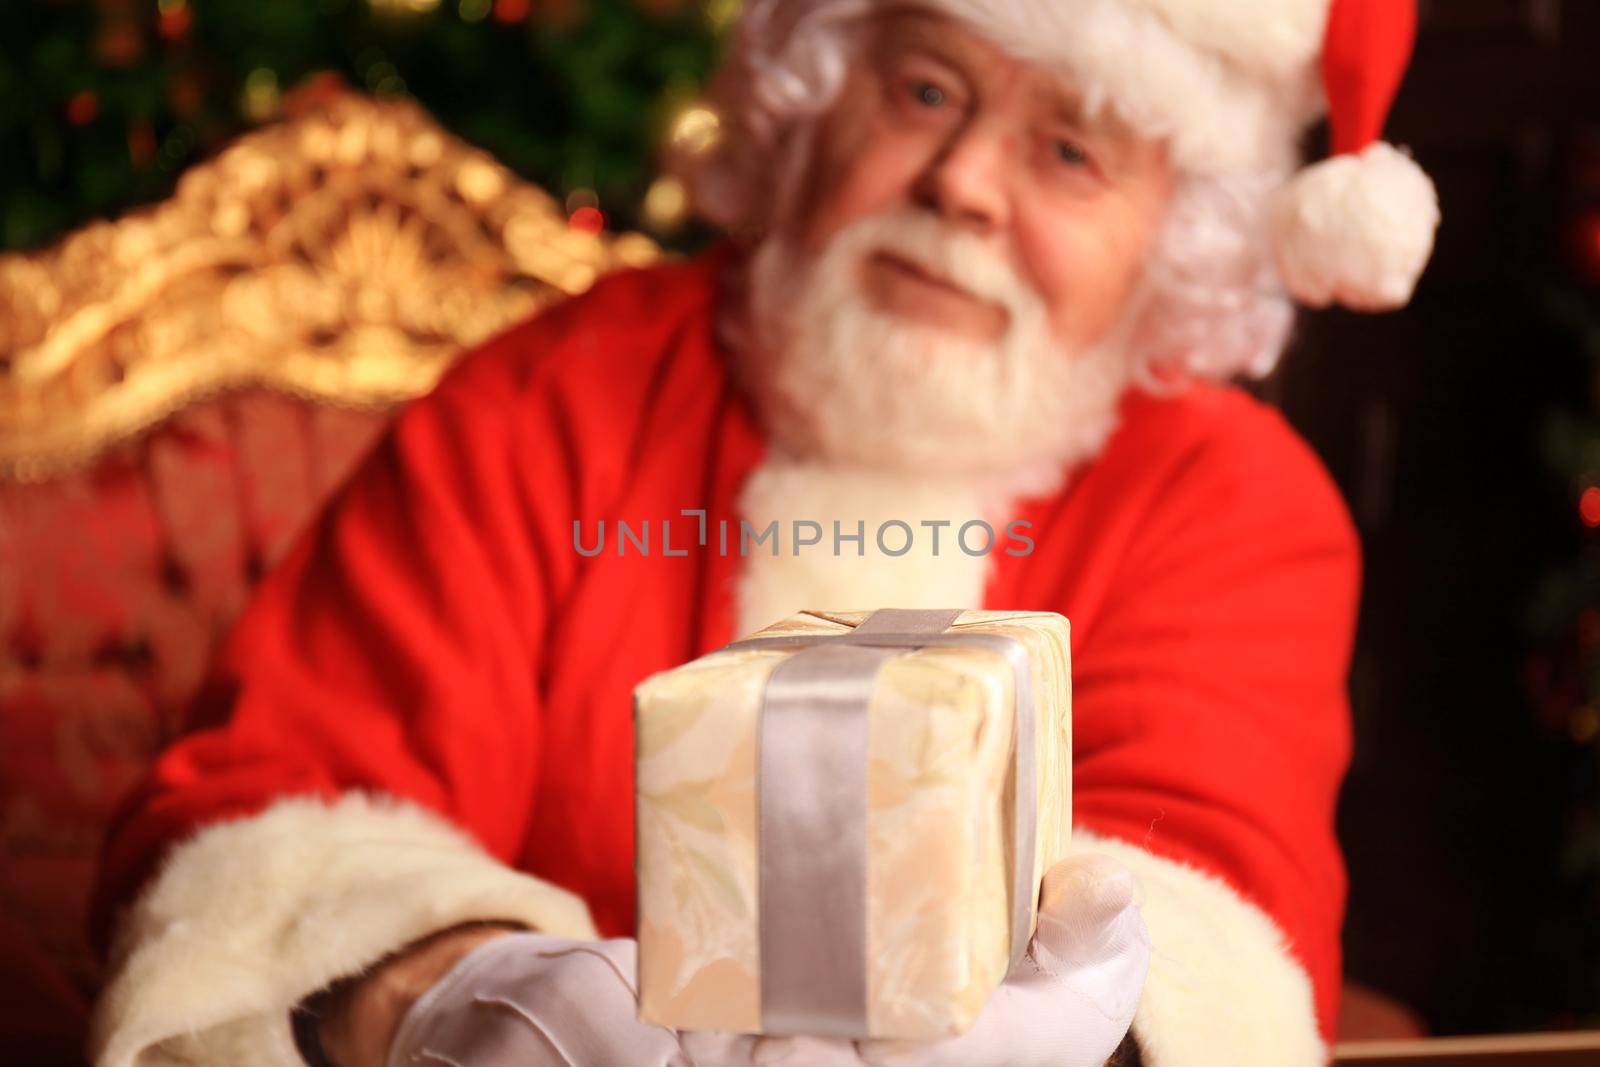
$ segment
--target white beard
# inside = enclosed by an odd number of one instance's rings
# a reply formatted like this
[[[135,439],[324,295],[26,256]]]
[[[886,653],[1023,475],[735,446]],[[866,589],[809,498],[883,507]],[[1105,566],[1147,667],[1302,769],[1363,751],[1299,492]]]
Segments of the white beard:
[[[744,319],[734,321],[735,370],[762,417],[772,447],[740,495],[740,515],[758,527],[797,520],[867,526],[865,551],[756,552],[744,560],[737,588],[737,632],[742,635],[803,609],[868,610],[879,607],[978,608],[1017,496],[1044,496],[1060,488],[1071,467],[1099,452],[1116,425],[1116,406],[1130,376],[1125,326],[1097,347],[1075,352],[1054,337],[1043,305],[988,242],[922,211],[874,216],[850,226],[809,262],[772,238],[750,260]],[[862,296],[858,271],[864,257],[881,249],[905,258],[1008,310],[1008,332],[998,342],[975,341],[880,311]],[[968,556],[952,543],[953,531],[972,518],[988,521],[1002,539],[988,556]],[[918,531],[912,550],[895,558],[881,553],[871,531],[896,518]],[[950,520],[937,555],[923,520]]]
[[[1099,345],[1077,351],[1055,337],[1042,302],[989,241],[943,222],[927,211],[908,209],[868,217],[841,231],[817,256],[800,256],[782,238],[767,239],[749,262],[746,337],[736,367],[777,447],[790,455],[842,466],[920,475],[951,475],[984,482],[1000,493],[1043,495],[1056,490],[1070,467],[1098,453],[1115,426],[1117,401],[1130,379],[1127,336],[1132,314]],[[861,292],[860,267],[877,250],[892,252],[1008,310],[1008,331],[996,342],[977,341],[876,309]]]

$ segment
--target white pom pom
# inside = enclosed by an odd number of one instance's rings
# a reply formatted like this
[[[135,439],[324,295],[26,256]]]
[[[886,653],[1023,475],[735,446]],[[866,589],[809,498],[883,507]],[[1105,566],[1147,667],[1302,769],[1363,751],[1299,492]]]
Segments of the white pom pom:
[[[1432,181],[1408,155],[1381,141],[1358,154],[1333,157],[1301,171],[1281,192],[1273,213],[1273,243],[1279,270],[1291,294],[1304,305],[1321,308],[1335,302],[1358,311],[1390,310],[1406,305],[1430,256],[1440,218],[1437,194]]]

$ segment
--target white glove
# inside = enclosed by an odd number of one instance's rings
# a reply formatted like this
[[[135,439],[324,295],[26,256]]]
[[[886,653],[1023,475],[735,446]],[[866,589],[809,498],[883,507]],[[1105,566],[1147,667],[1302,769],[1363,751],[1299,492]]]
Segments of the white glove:
[[[698,1067],[742,1067],[750,1063],[782,1064],[786,1067],[1079,1067],[1103,1067],[1130,1027],[1148,970],[1152,944],[1134,896],[1138,885],[1132,874],[1113,858],[1099,854],[1081,854],[1064,859],[1048,872],[1042,887],[1038,925],[1025,965],[995,991],[971,1029],[961,1036],[933,1042],[843,1041],[739,1037],[710,1033],[683,1033],[683,1046]]]
[[[636,945],[632,940],[582,941],[531,933],[517,933],[494,938],[473,949],[411,1006],[395,1033],[386,1062],[389,1067],[691,1067],[674,1031],[637,1020]]]
[[[748,1067],[753,1063],[798,1067],[1100,1067],[1117,1047],[1131,1022],[1148,966],[1150,943],[1134,897],[1135,879],[1119,863],[1103,855],[1078,855],[1059,863],[1045,878],[1038,927],[1025,971],[999,987],[969,1033],[938,1042],[843,1041],[673,1031],[637,1021],[636,946],[629,940],[585,942],[528,933],[498,937],[474,949],[411,1006],[391,1046],[387,1067],[545,1067]]]
[[[868,1063],[922,1067],[953,1067],[982,1064],[988,1067],[1102,1067],[1127,1033],[1140,999],[1149,964],[1151,943],[1135,897],[1138,882],[1118,861],[1102,854],[1080,854],[1054,866],[1042,886],[1039,919],[1025,971],[1005,982],[990,999],[973,1028],[961,1036],[912,1051],[890,1043],[863,1044]]]

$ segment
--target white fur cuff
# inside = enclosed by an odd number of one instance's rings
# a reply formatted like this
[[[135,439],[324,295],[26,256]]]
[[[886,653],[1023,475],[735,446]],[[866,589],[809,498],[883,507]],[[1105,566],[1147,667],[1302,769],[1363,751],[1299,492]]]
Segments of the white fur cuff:
[[[1107,853],[1131,870],[1142,887],[1137,897],[1154,947],[1145,988],[1131,1027],[1146,1067],[1196,1067],[1217,1063],[1237,1067],[1324,1067],[1329,1053],[1319,1033],[1310,978],[1289,952],[1282,933],[1269,917],[1217,878],[1132,845],[1074,828],[1072,851]]]
[[[396,949],[437,930],[479,919],[513,920],[562,937],[595,937],[586,907],[578,896],[500,864],[442,818],[391,798],[352,793],[331,804],[312,798],[286,798],[257,816],[208,826],[174,849],[157,877],[119,922],[111,980],[95,1009],[89,1048],[96,1067],[156,1067],[167,1064],[289,1067],[300,1063],[289,1033],[286,1014],[296,1001],[337,979],[358,972]]]

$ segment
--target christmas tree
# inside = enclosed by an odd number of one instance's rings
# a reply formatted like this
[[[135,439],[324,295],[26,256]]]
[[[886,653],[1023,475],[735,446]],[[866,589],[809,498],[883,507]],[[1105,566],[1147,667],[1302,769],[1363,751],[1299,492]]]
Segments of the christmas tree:
[[[1579,139],[1558,208],[1565,270],[1546,290],[1542,301],[1546,318],[1580,355],[1580,386],[1545,418],[1542,445],[1557,490],[1565,499],[1570,548],[1565,560],[1545,575],[1532,602],[1527,621],[1535,650],[1527,665],[1526,682],[1532,704],[1548,736],[1565,740],[1570,747],[1559,767],[1565,771],[1564,791],[1569,799],[1562,829],[1561,875],[1571,898],[1558,905],[1576,921],[1563,930],[1554,930],[1545,947],[1551,958],[1570,960],[1574,1013],[1569,1022],[1591,1026],[1600,1019],[1600,878],[1600,754],[1600,133]],[[1574,945],[1569,930],[1583,931]]]
[[[608,226],[646,229],[669,242],[693,243],[694,235],[682,229],[683,198],[657,182],[656,158],[715,63],[721,38],[738,14],[736,0],[194,0],[26,0],[0,7],[0,155],[11,162],[0,177],[0,248],[40,247],[94,217],[109,217],[169,194],[182,170],[253,125],[274,120],[286,93],[313,76],[334,76],[375,95],[412,97],[452,132],[484,148],[526,178],[567,200],[571,210],[599,208]]]

